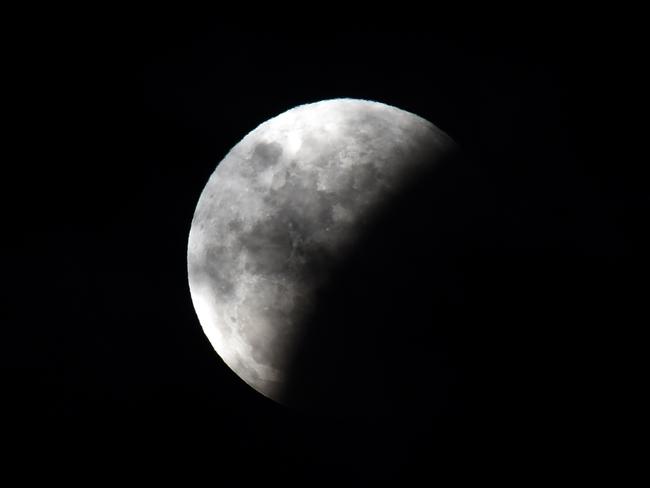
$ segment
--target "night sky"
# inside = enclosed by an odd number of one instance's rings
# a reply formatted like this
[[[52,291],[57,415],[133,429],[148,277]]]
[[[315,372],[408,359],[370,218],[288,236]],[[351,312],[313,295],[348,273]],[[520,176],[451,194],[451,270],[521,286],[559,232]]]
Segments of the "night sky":
[[[634,316],[643,292],[631,282],[647,266],[640,226],[648,201],[637,180],[612,166],[581,155],[588,101],[595,92],[586,75],[594,51],[581,31],[521,26],[507,30],[469,29],[450,34],[433,26],[413,31],[369,31],[350,21],[342,30],[230,27],[206,18],[170,15],[118,16],[56,26],[41,19],[16,38],[13,102],[19,106],[15,127],[32,127],[3,182],[4,225],[3,264],[13,296],[2,314],[9,340],[3,341],[2,361],[7,419],[19,434],[13,451],[53,461],[59,471],[77,473],[83,465],[100,478],[136,465],[146,477],[208,473],[216,487],[256,480],[268,483],[319,480],[428,480],[550,476],[575,463],[577,446],[594,436],[587,393],[598,382],[605,397],[608,366],[602,364],[602,323],[625,325]],[[406,194],[360,247],[315,319],[328,322],[338,334],[324,339],[318,357],[336,370],[335,341],[346,339],[345,352],[372,349],[373,371],[393,385],[389,407],[368,405],[347,414],[305,413],[283,408],[250,389],[217,357],[195,317],[187,283],[186,246],[193,211],[210,174],[232,146],[260,123],[297,105],[340,96],[376,100],[416,113],[446,131],[460,146],[463,154]],[[365,387],[337,369],[342,388],[353,396]]]

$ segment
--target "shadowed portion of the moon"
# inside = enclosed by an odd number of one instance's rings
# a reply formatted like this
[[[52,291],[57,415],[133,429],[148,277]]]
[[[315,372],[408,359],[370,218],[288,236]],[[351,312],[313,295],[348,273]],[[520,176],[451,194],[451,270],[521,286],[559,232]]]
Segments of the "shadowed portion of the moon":
[[[303,409],[341,417],[374,418],[383,425],[393,425],[407,437],[411,426],[439,426],[441,417],[451,440],[454,428],[466,432],[478,429],[476,435],[498,436],[505,425],[514,441],[517,422],[525,426],[520,435],[537,436],[542,430],[554,428],[548,423],[568,405],[561,404],[582,381],[567,374],[581,313],[595,306],[590,298],[603,296],[599,268],[575,249],[597,247],[597,234],[579,227],[570,213],[522,209],[513,219],[508,195],[495,194],[496,187],[467,155],[459,154],[432,167],[375,214],[375,221],[323,290],[305,323],[299,352],[294,356],[286,396],[291,404]],[[454,426],[453,419],[463,417],[463,426]],[[552,202],[547,195],[539,201]]]
[[[453,406],[458,411],[458,398],[453,398],[453,384],[459,380],[461,358],[449,352],[462,328],[459,324],[460,312],[454,304],[456,261],[466,243],[458,242],[458,235],[473,223],[468,220],[450,220],[449,215],[471,214],[477,209],[463,209],[462,195],[471,190],[466,180],[464,190],[457,185],[467,169],[460,164],[460,153],[454,152],[442,158],[437,154],[431,155],[436,163],[411,178],[402,190],[378,206],[368,226],[350,254],[339,262],[326,285],[320,289],[314,307],[304,319],[302,326],[304,332],[293,360],[284,394],[287,404],[306,410],[341,415],[385,415],[401,404],[411,408],[442,412]]]

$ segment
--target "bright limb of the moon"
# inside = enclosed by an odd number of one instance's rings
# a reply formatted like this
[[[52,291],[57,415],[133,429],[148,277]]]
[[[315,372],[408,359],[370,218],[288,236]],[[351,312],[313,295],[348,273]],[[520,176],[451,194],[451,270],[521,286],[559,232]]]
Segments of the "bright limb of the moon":
[[[268,397],[281,401],[288,376],[292,351],[300,334],[301,320],[312,305],[314,293],[325,280],[333,266],[355,242],[377,208],[399,190],[403,182],[442,158],[453,146],[452,140],[432,124],[419,116],[381,103],[350,99],[335,99],[296,107],[260,125],[234,147],[217,167],[202,192],[193,218],[188,245],[188,277],[193,304],[206,336],[226,364],[251,386]]]

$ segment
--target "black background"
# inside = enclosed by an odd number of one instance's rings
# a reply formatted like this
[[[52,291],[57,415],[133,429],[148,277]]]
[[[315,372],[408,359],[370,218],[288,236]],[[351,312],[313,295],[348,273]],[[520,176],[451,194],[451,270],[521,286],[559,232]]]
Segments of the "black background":
[[[12,38],[9,101],[18,108],[13,125],[18,150],[11,159],[2,182],[6,229],[3,260],[12,300],[3,313],[8,335],[2,355],[8,422],[19,434],[12,450],[31,459],[54,459],[58,470],[77,474],[89,465],[96,478],[136,466],[147,476],[204,473],[227,486],[248,481],[383,480],[551,476],[578,463],[586,446],[601,437],[603,428],[594,429],[597,408],[607,395],[614,350],[602,345],[637,314],[642,292],[635,279],[646,267],[641,236],[648,197],[621,162],[583,156],[580,143],[611,136],[608,130],[593,131],[593,99],[606,83],[593,86],[594,56],[602,54],[600,43],[575,26],[443,29],[438,25],[399,31],[366,30],[363,22],[349,22],[340,29],[228,27],[207,17],[164,14],[93,16],[79,23],[58,12],[57,23],[44,18],[29,23]],[[343,393],[360,397],[381,383],[381,399],[345,414],[297,412],[277,405],[248,388],[218,357],[203,334],[192,307],[186,277],[186,243],[194,207],[210,174],[229,149],[258,124],[296,105],[336,97],[374,99],[419,114],[450,134],[462,149],[462,156],[423,179],[385,218],[335,285],[319,319],[333,326],[318,352],[319,361],[331,361]],[[363,348],[371,348],[367,380],[347,374],[336,355],[337,347],[350,357]]]

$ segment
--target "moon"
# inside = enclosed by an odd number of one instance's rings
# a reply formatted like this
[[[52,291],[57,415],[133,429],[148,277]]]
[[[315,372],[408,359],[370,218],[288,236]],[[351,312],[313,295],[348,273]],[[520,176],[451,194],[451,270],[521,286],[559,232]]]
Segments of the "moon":
[[[378,102],[353,99],[333,99],[295,107],[261,124],[237,143],[217,166],[199,197],[189,233],[187,259],[189,287],[193,304],[203,331],[220,357],[246,383],[265,396],[285,405],[293,353],[298,345],[307,315],[313,308],[318,293],[344,257],[348,254],[380,209],[403,190],[407,182],[440,160],[456,146],[450,137],[427,120],[412,113]]]

